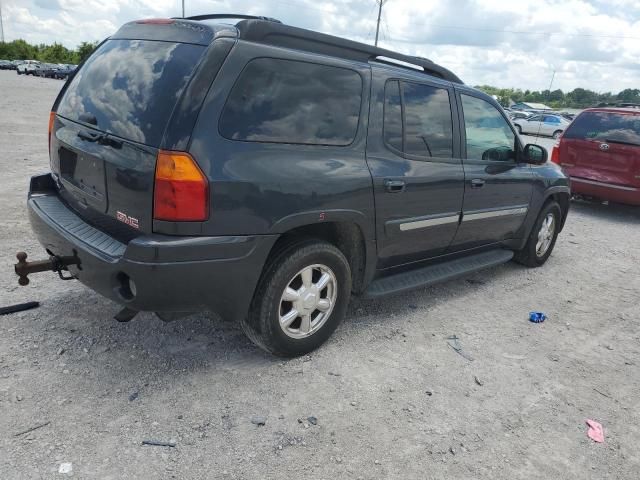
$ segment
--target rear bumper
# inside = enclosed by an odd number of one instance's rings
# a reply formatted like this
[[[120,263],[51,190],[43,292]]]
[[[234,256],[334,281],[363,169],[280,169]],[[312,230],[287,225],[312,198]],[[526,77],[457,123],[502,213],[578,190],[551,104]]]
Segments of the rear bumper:
[[[28,202],[28,209],[32,228],[39,241],[49,253],[58,256],[78,255],[80,266],[70,266],[69,271],[82,283],[111,300],[135,310],[166,312],[187,312],[211,310],[230,320],[239,320],[246,315],[265,261],[278,236],[273,235],[210,237],[179,237],[160,235],[149,235],[138,237],[125,244],[86,223],[60,199],[56,192],[50,174],[32,178]],[[136,287],[131,288],[130,279]]]
[[[640,188],[628,186],[622,186],[591,180],[574,177],[571,177],[572,193],[595,197],[603,200],[607,200],[624,204],[640,206]]]

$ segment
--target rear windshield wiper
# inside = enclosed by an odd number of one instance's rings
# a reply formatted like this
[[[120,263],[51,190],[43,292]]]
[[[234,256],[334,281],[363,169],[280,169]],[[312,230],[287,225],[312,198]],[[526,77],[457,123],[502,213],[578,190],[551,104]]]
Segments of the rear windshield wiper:
[[[630,142],[621,140],[611,139],[605,139],[605,142],[610,143],[620,144],[634,146],[640,146],[640,143]]]

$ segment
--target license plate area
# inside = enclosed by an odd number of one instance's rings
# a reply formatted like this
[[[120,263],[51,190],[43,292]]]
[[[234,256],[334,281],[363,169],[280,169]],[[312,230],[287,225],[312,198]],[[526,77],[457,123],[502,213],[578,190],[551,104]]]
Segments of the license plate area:
[[[60,176],[68,191],[79,201],[81,205],[86,207],[90,206],[100,211],[106,211],[106,203],[105,172],[104,161],[94,156],[84,153],[75,151],[65,147],[60,147],[59,153]]]

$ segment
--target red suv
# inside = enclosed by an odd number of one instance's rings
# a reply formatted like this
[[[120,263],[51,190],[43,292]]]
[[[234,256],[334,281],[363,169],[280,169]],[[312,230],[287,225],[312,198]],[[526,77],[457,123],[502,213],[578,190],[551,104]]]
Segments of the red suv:
[[[552,154],[552,161],[562,166],[563,170],[572,178],[572,193],[627,204],[640,206],[640,108],[628,108],[597,108],[584,110],[573,122],[565,132]]]

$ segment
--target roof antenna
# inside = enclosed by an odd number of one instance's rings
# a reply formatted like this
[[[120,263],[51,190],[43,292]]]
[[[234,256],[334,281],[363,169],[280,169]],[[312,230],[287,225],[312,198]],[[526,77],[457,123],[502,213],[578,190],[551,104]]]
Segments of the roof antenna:
[[[382,9],[384,5],[389,0],[376,0],[376,1],[379,5],[377,21],[376,33],[375,40],[375,46],[378,46],[378,42],[380,25],[381,19]]]
[[[551,80],[549,85],[547,98],[547,102],[550,102],[550,98],[551,90],[555,77],[556,71],[554,67]],[[539,121],[539,126],[537,134],[536,142],[536,146],[538,144],[541,128],[541,123],[543,123]]]

